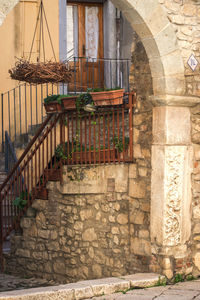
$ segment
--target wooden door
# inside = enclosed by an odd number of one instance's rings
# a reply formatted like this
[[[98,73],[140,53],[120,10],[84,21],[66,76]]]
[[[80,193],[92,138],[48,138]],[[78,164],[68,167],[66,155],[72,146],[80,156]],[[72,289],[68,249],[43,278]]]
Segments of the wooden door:
[[[84,91],[88,88],[92,88],[103,87],[104,83],[104,64],[102,59],[103,57],[103,9],[102,5],[98,4],[82,3],[67,3],[67,47],[68,57],[72,66],[73,66],[75,71],[70,86],[70,90]]]

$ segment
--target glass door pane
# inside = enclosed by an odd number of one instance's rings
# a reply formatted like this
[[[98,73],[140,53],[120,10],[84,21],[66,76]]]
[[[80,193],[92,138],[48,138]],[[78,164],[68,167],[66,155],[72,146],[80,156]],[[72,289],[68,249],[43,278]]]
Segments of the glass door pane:
[[[95,59],[92,61],[96,61],[98,57],[99,37],[99,16],[98,18],[99,12],[99,7],[91,6],[86,6],[85,9],[85,31],[86,53],[86,57]]]
[[[72,60],[73,58],[78,56],[78,9],[77,5],[67,5],[67,31],[67,59]]]

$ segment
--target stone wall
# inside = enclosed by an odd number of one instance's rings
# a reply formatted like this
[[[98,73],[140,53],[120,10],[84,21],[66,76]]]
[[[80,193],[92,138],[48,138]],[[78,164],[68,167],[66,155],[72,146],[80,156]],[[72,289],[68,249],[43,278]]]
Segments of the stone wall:
[[[134,109],[134,162],[130,164],[116,164],[96,166],[79,166],[65,167],[63,175],[63,184],[50,182],[48,186],[49,192],[49,200],[36,200],[25,218],[21,222],[22,233],[12,237],[12,252],[6,259],[6,272],[29,276],[41,277],[58,282],[71,282],[79,280],[111,276],[116,276],[138,272],[148,272],[151,259],[150,228],[151,147],[152,133],[152,106],[143,96],[138,96],[137,102]]]
[[[200,2],[195,0],[159,0],[165,10],[167,14],[169,19],[173,25],[176,34],[178,45],[181,51],[185,69],[186,85],[186,94],[191,95],[200,96],[200,78],[199,73],[200,69],[200,65],[199,63],[194,73],[188,65],[187,62],[191,54],[194,54],[197,60],[199,60],[200,54],[200,40],[199,42],[200,29],[199,25],[200,21]]]
[[[22,235],[12,237],[12,250],[10,256],[7,260],[6,272],[28,276],[40,277],[59,282],[73,282],[78,280],[123,275],[136,272],[147,271],[151,252],[149,237],[149,200],[146,195],[144,183],[138,182],[139,175],[137,164],[120,164],[120,165],[73,167],[66,167],[64,171],[64,184],[50,182],[48,186],[49,192],[49,201],[37,199],[27,214],[21,221]]]

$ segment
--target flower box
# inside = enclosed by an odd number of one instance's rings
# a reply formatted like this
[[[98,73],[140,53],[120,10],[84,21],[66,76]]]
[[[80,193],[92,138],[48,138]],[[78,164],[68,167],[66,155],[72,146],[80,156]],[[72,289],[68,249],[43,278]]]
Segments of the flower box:
[[[73,96],[69,97],[65,97],[61,99],[62,104],[64,111],[69,110],[75,110],[76,108],[76,102],[77,96]]]
[[[75,162],[81,162],[81,161],[89,163],[90,161],[94,163],[94,162],[98,163],[99,162],[106,162],[115,160],[115,155],[116,157],[115,150],[116,149],[104,149],[106,150],[102,150],[98,151],[99,150],[94,151],[94,150],[89,151],[77,152],[73,152],[72,154],[72,158],[69,160],[73,160]]]
[[[98,106],[99,106],[118,105],[123,104],[123,95],[125,91],[124,89],[121,89],[117,90],[104,91],[98,92],[90,92],[91,95],[95,105]]]
[[[47,200],[48,198],[48,189],[47,189],[44,187],[38,187],[34,188],[35,199],[36,198],[44,200]]]
[[[45,177],[46,177],[48,181],[60,181],[61,177],[61,170],[59,169],[47,169],[44,171]]]
[[[52,102],[54,101],[48,103],[44,103],[44,106],[47,114],[52,113],[60,113],[62,112],[62,108],[61,104],[56,101]]]

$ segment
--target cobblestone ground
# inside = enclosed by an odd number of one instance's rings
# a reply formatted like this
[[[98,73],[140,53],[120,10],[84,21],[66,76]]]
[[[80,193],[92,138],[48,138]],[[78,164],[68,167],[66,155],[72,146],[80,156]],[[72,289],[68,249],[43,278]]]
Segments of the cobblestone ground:
[[[165,287],[162,286],[158,287],[149,288],[143,289],[137,289],[130,291],[129,290],[126,294],[120,293],[114,294],[107,296],[95,297],[91,299],[94,300],[155,300],[153,299],[160,300],[172,300],[170,299],[177,300],[200,300],[200,279],[198,280],[185,282],[176,284],[177,285],[169,285]]]
[[[26,289],[36,287],[41,287],[53,285],[56,285],[55,282],[51,281],[50,282],[44,279],[40,279],[30,278],[28,279],[15,277],[10,275],[0,273],[0,292],[15,290],[20,289]]]

